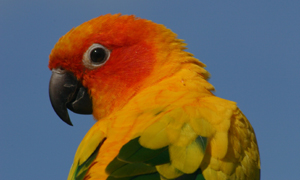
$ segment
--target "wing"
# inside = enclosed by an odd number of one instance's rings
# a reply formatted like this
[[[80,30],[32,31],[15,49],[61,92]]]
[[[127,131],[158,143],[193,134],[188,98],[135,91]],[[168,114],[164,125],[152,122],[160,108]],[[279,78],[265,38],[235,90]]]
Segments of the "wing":
[[[250,124],[246,118],[236,106],[234,102],[229,101],[216,97],[212,96],[202,98],[191,104],[178,108],[170,109],[160,113],[162,114],[158,120],[144,130],[139,137],[133,139],[123,146],[112,162],[107,166],[106,171],[109,175],[108,179],[112,180],[165,179],[163,180],[180,179],[194,180],[229,179],[260,179],[260,166],[258,150],[254,132]]]
[[[249,180],[256,180],[260,179],[260,158],[256,139],[254,131],[250,123],[234,102],[233,102],[216,97],[208,97],[203,99],[206,105],[200,109],[200,113],[203,120],[211,125],[214,133],[210,135],[205,156],[200,167],[203,171],[204,177],[208,179],[226,179]],[[200,126],[192,126],[196,128]]]
[[[168,179],[163,177],[156,168],[165,164],[170,165],[170,155],[167,146],[162,148],[153,150],[153,149],[146,148],[140,145],[139,141],[140,137],[139,137],[132,140],[122,147],[117,157],[107,166],[106,171],[109,175],[108,180],[153,180]],[[196,171],[191,174],[184,175],[178,171],[175,173],[176,175],[180,174],[180,176],[174,179],[178,180],[182,179],[189,180],[204,180],[203,176],[200,171]]]

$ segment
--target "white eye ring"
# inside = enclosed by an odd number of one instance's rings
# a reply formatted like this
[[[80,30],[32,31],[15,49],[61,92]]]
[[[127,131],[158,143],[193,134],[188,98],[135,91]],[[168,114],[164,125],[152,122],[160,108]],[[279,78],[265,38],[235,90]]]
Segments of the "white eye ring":
[[[84,66],[88,68],[89,69],[95,69],[95,68],[103,66],[109,58],[110,56],[110,50],[107,49],[107,48],[100,44],[95,44],[97,43],[93,44],[92,44],[85,53],[84,52],[82,63],[83,61]]]

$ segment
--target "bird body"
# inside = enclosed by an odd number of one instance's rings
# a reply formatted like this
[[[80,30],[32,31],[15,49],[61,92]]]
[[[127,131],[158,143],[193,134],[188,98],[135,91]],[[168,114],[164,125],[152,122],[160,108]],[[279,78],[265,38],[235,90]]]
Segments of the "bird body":
[[[131,16],[112,15],[108,14],[91,20],[73,29],[60,39],[50,54],[49,68],[53,71],[52,81],[54,85],[50,84],[50,98],[53,106],[58,115],[66,122],[70,123],[66,108],[81,113],[92,112],[96,122],[83,139],[78,148],[74,160],[68,179],[102,180],[157,179],[202,179],[211,180],[240,179],[260,179],[260,162],[257,142],[252,126],[234,102],[217,97],[211,92],[215,89],[208,81],[209,73],[204,69],[205,65],[188,53],[182,40],[178,40],[173,32],[161,25]],[[54,77],[71,73],[76,83],[71,85],[76,87],[73,94],[69,92],[62,112],[55,108],[59,106],[53,101],[57,93],[51,90],[57,83]],[[91,101],[91,111],[81,109],[88,107],[83,94],[86,89]],[[71,86],[69,82],[64,87]]]

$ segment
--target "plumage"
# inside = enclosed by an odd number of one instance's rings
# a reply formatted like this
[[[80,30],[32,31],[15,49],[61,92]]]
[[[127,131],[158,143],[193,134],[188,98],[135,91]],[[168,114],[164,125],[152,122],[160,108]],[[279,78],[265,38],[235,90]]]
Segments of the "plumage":
[[[112,15],[108,14],[96,18],[84,23],[70,31],[60,39],[51,52],[49,64],[50,69],[62,69],[64,73],[72,73],[80,83],[87,89],[93,104],[93,115],[96,121],[94,125],[87,133],[78,148],[68,179],[103,180],[175,179],[208,180],[229,180],[260,179],[260,158],[256,138],[252,126],[234,102],[217,97],[211,92],[215,89],[208,81],[209,73],[204,69],[205,65],[186,51],[182,40],[178,40],[175,33],[161,25],[132,16]],[[106,62],[102,64],[95,64],[84,56],[93,44],[99,44],[107,49],[110,54]]]

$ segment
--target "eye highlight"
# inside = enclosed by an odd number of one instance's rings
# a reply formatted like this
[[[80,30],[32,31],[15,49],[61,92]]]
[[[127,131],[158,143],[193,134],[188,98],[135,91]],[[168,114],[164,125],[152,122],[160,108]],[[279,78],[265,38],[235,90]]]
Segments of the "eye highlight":
[[[82,59],[84,66],[85,66],[90,69],[94,69],[101,66],[105,64],[105,63],[109,58],[110,54],[110,50],[109,50],[100,44],[92,44],[84,54],[83,57],[83,61]]]

